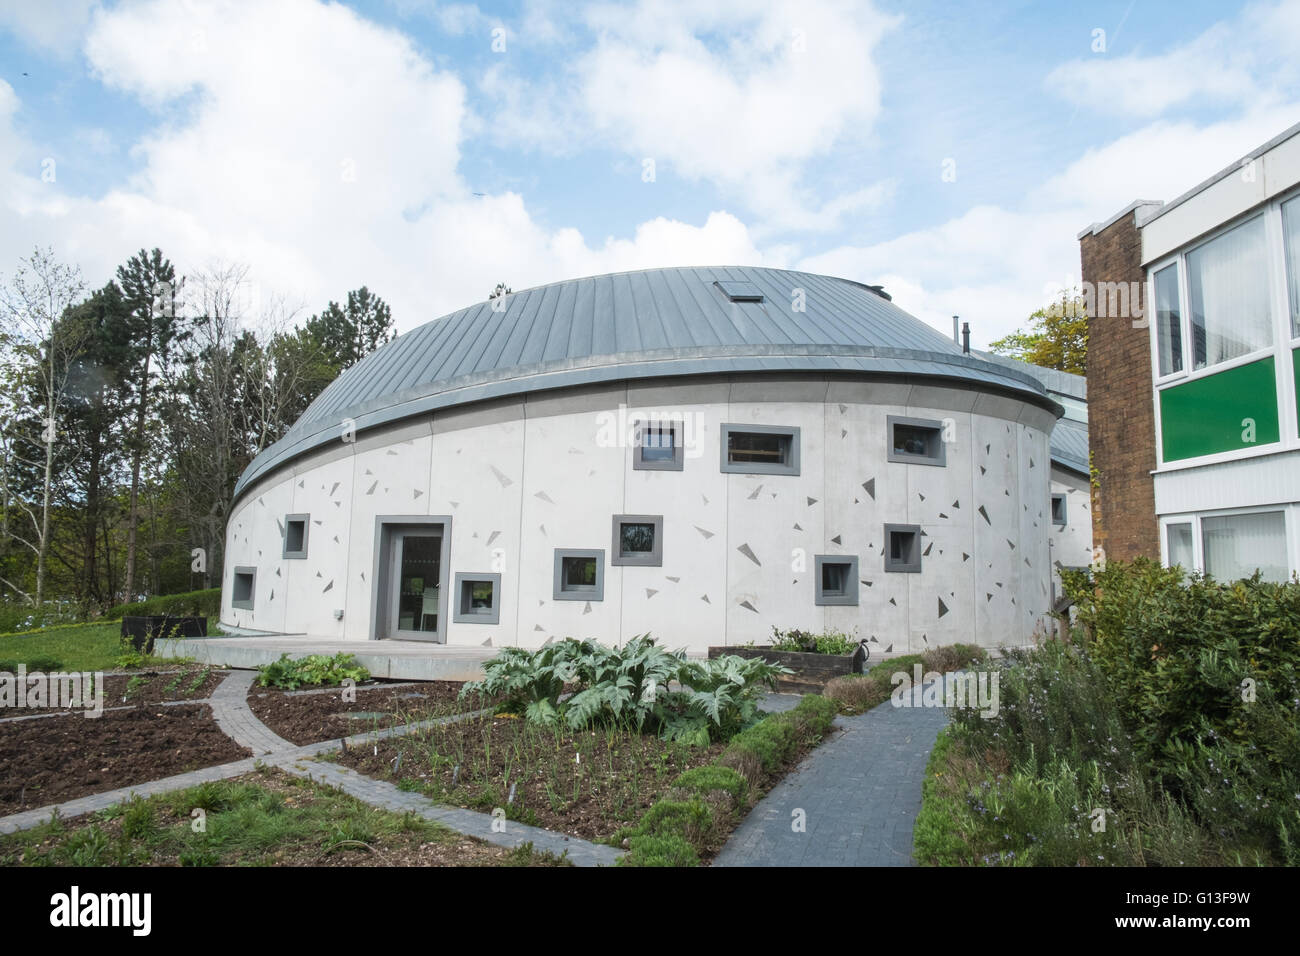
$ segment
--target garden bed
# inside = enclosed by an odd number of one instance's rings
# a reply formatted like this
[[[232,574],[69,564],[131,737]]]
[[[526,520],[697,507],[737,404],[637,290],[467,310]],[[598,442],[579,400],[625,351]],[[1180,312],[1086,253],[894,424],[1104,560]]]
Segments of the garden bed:
[[[253,687],[248,694],[248,703],[255,716],[275,733],[299,746],[339,738],[379,728],[406,724],[476,709],[484,705],[476,701],[461,703],[457,699],[462,683],[446,681],[431,681],[396,687],[356,688],[355,701],[344,701],[342,688],[331,688],[309,693],[286,691],[274,688]],[[348,714],[367,714],[364,718],[349,717]]]
[[[721,751],[723,745],[697,746],[668,742],[631,730],[609,728],[594,730],[543,729],[517,718],[484,716],[433,728],[338,754],[337,759],[354,770],[426,795],[439,802],[490,813],[494,808],[504,808],[507,818],[589,840],[607,839],[620,829],[635,823],[668,789],[672,781],[685,770],[710,763]]]
[[[103,705],[106,710],[131,705],[152,706],[163,702],[194,701],[207,699],[223,680],[226,673],[201,665],[169,670],[151,670],[128,674],[109,674],[104,677],[104,690]],[[28,716],[43,713],[80,712],[85,708],[50,707],[40,708],[16,708],[0,710],[0,718]]]
[[[96,719],[73,714],[0,723],[0,814],[9,814],[250,757],[250,751],[234,743],[219,729],[207,705],[181,705],[108,712]]]
[[[762,659],[789,669],[792,673],[780,676],[776,688],[780,692],[795,693],[818,693],[834,678],[861,672],[866,653],[859,647],[847,654],[827,654],[823,653],[777,650],[770,647],[734,646],[711,646],[708,650],[709,659],[732,655],[748,659]]]
[[[125,802],[102,812],[68,821],[55,821],[24,832],[0,837],[0,865],[108,866],[177,865],[372,866],[540,866],[560,863],[553,855],[535,853],[527,846],[511,850],[463,836],[412,814],[400,814],[372,807],[346,794],[270,767],[229,780],[204,784],[178,792]],[[206,832],[193,832],[191,812],[196,808],[204,809]]]

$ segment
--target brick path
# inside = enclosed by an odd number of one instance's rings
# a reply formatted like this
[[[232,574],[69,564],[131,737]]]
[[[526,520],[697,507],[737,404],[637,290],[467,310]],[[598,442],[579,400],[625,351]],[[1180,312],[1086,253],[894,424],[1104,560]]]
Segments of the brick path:
[[[896,707],[887,702],[864,714],[835,721],[840,732],[820,745],[752,810],[712,863],[718,866],[912,866],[912,827],[921,805],[921,789],[926,765],[938,732],[949,719],[942,708]],[[794,832],[795,810],[806,813],[806,832]]]

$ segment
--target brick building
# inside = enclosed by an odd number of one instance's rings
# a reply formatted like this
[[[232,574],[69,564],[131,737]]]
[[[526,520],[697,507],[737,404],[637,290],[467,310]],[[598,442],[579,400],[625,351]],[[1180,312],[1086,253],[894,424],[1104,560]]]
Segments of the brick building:
[[[1283,580],[1300,569],[1300,326],[1300,127],[1299,123],[1171,202],[1136,201],[1104,223],[1092,224],[1079,235],[1084,293],[1089,315],[1088,395],[1094,491],[1094,543],[1109,560],[1148,556],[1229,580],[1260,571],[1268,579]]]

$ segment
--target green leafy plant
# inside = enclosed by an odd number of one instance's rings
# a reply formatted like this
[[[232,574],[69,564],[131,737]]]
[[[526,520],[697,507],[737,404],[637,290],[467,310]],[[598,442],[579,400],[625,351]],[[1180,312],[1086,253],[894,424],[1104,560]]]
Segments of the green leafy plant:
[[[772,649],[782,651],[843,655],[852,653],[859,647],[859,641],[842,632],[826,631],[820,634],[794,629],[783,631],[773,626],[772,631]]]
[[[293,690],[303,686],[337,686],[347,679],[359,682],[369,679],[370,675],[368,670],[356,662],[352,654],[341,652],[331,657],[324,655],[311,655],[292,660],[286,652],[276,661],[258,668],[257,686],[274,687]]]

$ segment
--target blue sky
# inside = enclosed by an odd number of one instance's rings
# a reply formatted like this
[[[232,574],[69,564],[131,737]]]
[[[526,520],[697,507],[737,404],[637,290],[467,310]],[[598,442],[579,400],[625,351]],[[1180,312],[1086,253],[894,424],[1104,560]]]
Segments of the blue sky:
[[[398,0],[327,4],[312,0],[58,0],[39,4],[0,0],[0,275],[38,244],[51,246],[98,285],[137,247],[159,245],[188,275],[247,265],[249,322],[291,322],[364,282],[390,300],[402,330],[483,298],[499,279],[519,288],[584,274],[664,265],[750,263],[820,271],[885,285],[901,306],[946,331],[955,312],[972,322],[977,345],[1008,332],[1078,273],[1077,231],[1137,198],[1170,199],[1300,119],[1300,3],[1115,3],[693,2],[453,4]]]

